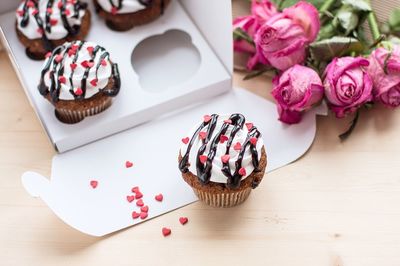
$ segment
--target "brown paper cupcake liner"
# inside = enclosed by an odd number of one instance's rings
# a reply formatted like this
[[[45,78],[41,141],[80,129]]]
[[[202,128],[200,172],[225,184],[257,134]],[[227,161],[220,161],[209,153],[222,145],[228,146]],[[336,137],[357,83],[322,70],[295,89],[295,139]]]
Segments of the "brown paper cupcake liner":
[[[236,206],[244,202],[249,196],[251,192],[252,188],[248,186],[248,188],[236,192],[224,193],[213,193],[207,192],[203,190],[199,190],[195,188],[193,188],[193,190],[197,197],[202,201],[208,205],[209,205],[213,207],[221,207],[226,208]]]
[[[97,106],[92,107],[85,110],[74,110],[63,108],[59,108],[55,110],[56,117],[62,122],[65,123],[69,124],[73,124],[77,123],[81,121],[86,117],[95,115],[105,110],[109,107],[110,107],[112,103],[112,99],[111,97],[107,97],[107,98]]]

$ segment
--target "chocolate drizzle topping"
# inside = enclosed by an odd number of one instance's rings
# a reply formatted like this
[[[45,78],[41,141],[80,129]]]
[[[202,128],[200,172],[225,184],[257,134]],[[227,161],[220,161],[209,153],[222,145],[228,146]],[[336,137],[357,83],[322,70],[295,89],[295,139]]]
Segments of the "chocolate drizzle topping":
[[[64,60],[68,57],[73,55],[72,64],[77,64],[80,52],[85,43],[81,41],[74,41],[76,42],[67,43],[54,49],[41,72],[41,76],[38,88],[41,95],[45,96],[50,93],[51,99],[55,104],[59,99],[61,87],[61,83],[59,79],[64,73]],[[88,62],[94,65],[86,67],[86,68],[81,80],[81,87],[82,93],[78,95],[75,92],[73,86],[73,77],[75,69],[71,69],[71,75],[65,78],[71,83],[70,92],[74,97],[76,99],[84,99],[86,94],[89,73],[92,68],[95,68],[96,78],[98,77],[98,71],[101,66],[102,61],[108,59],[108,64],[112,64],[112,77],[114,81],[114,86],[110,89],[104,88],[101,92],[109,96],[116,96],[119,92],[121,84],[120,77],[117,64],[112,63],[109,58],[109,54],[102,46],[96,45],[93,49],[90,60]],[[46,86],[44,78],[47,73],[49,73],[50,79],[50,87]],[[101,53],[98,60],[98,62],[95,66],[94,61],[98,53]],[[60,56],[62,56],[62,58],[58,60],[55,59]],[[71,55],[68,53],[72,51]]]
[[[245,117],[241,114],[232,114],[229,119],[231,123],[224,122],[219,130],[215,135],[213,139],[210,139],[216,129],[218,119],[218,115],[213,114],[208,122],[204,121],[198,128],[193,135],[188,144],[186,152],[182,157],[182,159],[179,164],[179,169],[184,173],[188,172],[189,160],[189,156],[191,149],[199,134],[204,128],[207,136],[203,139],[203,143],[197,152],[196,163],[197,176],[202,184],[207,184],[210,180],[211,177],[212,163],[216,154],[217,149],[219,145],[221,136],[225,134],[229,127],[233,127],[227,140],[225,154],[229,154],[234,138],[238,131],[242,129],[245,125]],[[244,155],[247,149],[250,149],[252,157],[252,162],[255,172],[259,172],[259,164],[258,153],[255,145],[250,142],[251,138],[259,138],[261,134],[254,125],[249,131],[245,141],[242,144],[237,160],[235,162],[235,169],[232,175],[229,162],[224,163],[221,170],[227,178],[227,182],[226,186],[229,188],[239,188],[242,177],[239,172],[242,167],[242,163]],[[209,151],[207,155],[207,161],[203,164],[200,160],[200,156],[204,154],[206,148],[211,140]],[[253,184],[254,188],[259,184]]]
[[[42,34],[41,38],[45,49],[49,51],[53,50],[54,46],[51,40],[48,39],[46,32],[51,33],[52,29],[51,16],[53,7],[55,0],[48,0],[46,8],[46,12],[44,21],[40,16],[39,9],[39,0],[25,0],[22,11],[23,11],[23,15],[20,23],[20,27],[24,28],[30,23],[29,9],[32,8],[35,10],[37,10],[33,17],[38,27],[38,29]],[[68,21],[65,7],[68,4],[73,4],[74,13],[72,17],[77,18],[79,17],[79,11],[87,8],[87,4],[76,1],[75,3],[65,0],[60,0],[56,3],[61,3],[56,5],[57,9],[59,5],[61,16],[61,20],[65,29],[67,30],[69,36],[74,36],[78,33],[80,29],[80,25],[75,25],[71,26]],[[28,6],[33,4],[33,7]]]
[[[115,5],[113,0],[109,0],[110,5],[118,10],[120,10],[122,8],[122,4],[123,0],[118,0],[117,5],[116,3]],[[138,0],[140,4],[144,5],[142,6],[150,7],[154,2],[154,0]],[[165,9],[165,0],[161,0],[161,4],[160,8],[161,10],[161,14],[163,14]]]

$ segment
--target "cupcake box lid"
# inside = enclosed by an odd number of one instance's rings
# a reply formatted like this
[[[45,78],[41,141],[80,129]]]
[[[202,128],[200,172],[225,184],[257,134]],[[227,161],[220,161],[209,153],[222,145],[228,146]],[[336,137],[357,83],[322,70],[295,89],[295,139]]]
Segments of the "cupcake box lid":
[[[58,121],[54,114],[54,107],[41,96],[37,90],[43,61],[33,61],[26,56],[24,47],[18,40],[15,29],[15,10],[19,3],[13,0],[3,0],[0,9],[0,38],[11,60],[27,96],[55,149],[61,153],[84,145],[105,137],[136,126],[182,107],[190,105],[202,100],[209,99],[230,90],[232,82],[232,71],[231,4],[230,0],[215,1],[211,0],[173,0],[160,18],[153,22],[122,33],[111,31],[95,13],[92,1],[87,1],[92,15],[92,23],[86,40],[94,42],[106,48],[112,61],[118,64],[121,77],[121,89],[119,95],[113,99],[113,105],[107,110],[73,125],[64,124]]]

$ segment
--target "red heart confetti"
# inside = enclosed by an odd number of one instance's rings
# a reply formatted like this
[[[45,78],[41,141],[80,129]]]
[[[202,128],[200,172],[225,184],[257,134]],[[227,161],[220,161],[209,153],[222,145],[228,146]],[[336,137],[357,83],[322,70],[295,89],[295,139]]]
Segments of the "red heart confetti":
[[[39,12],[39,10],[37,9],[33,9],[32,14],[34,16],[38,14]]]
[[[90,84],[95,87],[97,86],[98,79],[96,78],[94,78],[94,79],[90,81]]]
[[[104,59],[101,60],[101,65],[104,66],[108,65],[107,64],[106,60]]]
[[[59,80],[60,83],[65,84],[66,82],[66,78],[63,76],[59,76],[58,80]]]
[[[33,1],[28,1],[26,5],[27,7],[31,8],[35,7],[35,5]]]
[[[71,48],[72,49],[67,50],[69,51],[67,52],[70,57],[71,57],[71,56],[76,54],[76,50]]]
[[[207,123],[213,118],[209,115],[204,115],[203,118],[205,123]]]
[[[48,14],[52,14],[52,7],[51,9],[50,7],[46,9],[46,11]]]
[[[155,196],[155,200],[159,201],[159,202],[163,201],[163,196],[161,193]]]
[[[118,11],[118,9],[117,8],[113,6],[111,9],[111,14],[116,15]]]
[[[84,60],[81,64],[82,66],[86,68],[90,68],[93,67],[94,63],[86,60]]]
[[[141,199],[143,196],[143,194],[139,191],[137,191],[135,195],[136,199]]]
[[[207,133],[208,132],[204,132],[203,131],[199,132],[199,135],[200,139],[204,139],[202,140],[206,139]]]
[[[46,52],[45,58],[49,58],[52,54],[52,52],[48,52],[47,54]]]
[[[141,212],[140,214],[140,218],[143,220],[147,218],[148,217],[148,213],[146,212]]]
[[[135,197],[136,196],[130,195],[129,194],[126,198],[129,203],[132,203],[130,202],[134,201]]]
[[[225,122],[223,123],[232,124],[232,120],[231,119],[227,119],[223,121]]]
[[[241,150],[242,146],[240,142],[237,142],[234,146],[234,150],[239,151]]]
[[[227,155],[223,155],[221,158],[221,161],[224,163],[228,163],[230,159],[230,155],[229,154],[225,154]]]
[[[132,218],[135,219],[139,218],[140,217],[140,213],[139,213],[135,211],[133,211],[132,214]]]
[[[205,155],[200,155],[199,158],[200,162],[204,164],[207,160],[208,157]]]
[[[75,95],[79,96],[83,94],[83,92],[81,88],[77,88],[75,91]]]
[[[58,8],[61,9],[63,5],[62,1],[60,0],[57,5]]]
[[[133,166],[133,163],[129,161],[126,161],[125,165],[127,169],[128,168],[129,168]]]
[[[17,14],[22,17],[24,16],[24,11],[22,10],[17,10]]]
[[[78,66],[77,65],[76,63],[71,63],[70,66],[72,70],[76,70],[74,69]]]
[[[184,137],[186,138],[182,138],[182,142],[185,144],[187,144],[189,141],[190,140],[189,137]]]
[[[53,26],[57,25],[58,21],[57,19],[50,19],[50,23],[52,27]]]
[[[58,63],[60,63],[63,59],[63,55],[59,54],[57,54],[54,60]]]
[[[146,205],[147,206],[143,206],[139,209],[143,212],[146,212],[147,213],[149,209],[150,208]]]
[[[184,225],[188,222],[188,218],[186,217],[181,217],[180,216],[179,221],[182,225]]]
[[[136,205],[140,207],[144,206],[144,203],[142,199],[141,199],[137,201],[136,204]]]
[[[140,191],[139,187],[137,186],[134,187],[130,190],[134,193],[136,193]]]
[[[40,35],[43,35],[44,34],[44,30],[42,28],[38,28],[37,31]]]
[[[91,180],[90,182],[90,186],[94,189],[98,186],[98,181],[95,180]]]
[[[245,176],[246,175],[246,171],[245,168],[241,167],[238,172],[241,176]]]
[[[66,16],[70,16],[71,13],[69,9],[66,9],[65,8],[64,13]]]
[[[163,227],[162,229],[162,233],[164,236],[165,237],[171,234],[171,229],[167,228],[168,227]]]
[[[250,131],[253,127],[254,126],[253,123],[249,123],[251,122],[245,124],[248,130]]]
[[[257,138],[255,137],[251,137],[249,141],[250,141],[251,144],[255,146],[257,143]]]
[[[88,51],[91,55],[93,53],[94,47],[90,46],[88,47],[87,48]]]
[[[226,135],[221,135],[220,137],[220,141],[222,144],[229,139]]]

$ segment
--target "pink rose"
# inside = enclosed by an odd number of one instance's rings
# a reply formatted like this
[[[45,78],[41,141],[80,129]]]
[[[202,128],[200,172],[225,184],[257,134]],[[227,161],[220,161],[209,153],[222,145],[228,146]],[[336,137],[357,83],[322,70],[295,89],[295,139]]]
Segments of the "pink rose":
[[[363,104],[372,100],[372,80],[364,68],[368,66],[370,62],[366,59],[361,57],[352,58],[354,57],[343,57],[341,58],[334,58],[330,64],[326,67],[324,76],[325,76],[324,82],[325,94],[330,106],[331,110],[335,113],[338,118],[342,118],[348,113],[354,112]]]
[[[318,74],[313,69],[299,65],[295,65],[288,69],[281,74],[273,79],[273,83],[274,87],[272,91],[272,95],[276,99],[279,116],[279,120],[286,123],[291,124],[297,123],[301,121],[302,113],[310,108],[314,105],[322,100],[324,89],[322,82]]]
[[[274,4],[268,0],[252,0],[251,11],[252,14],[248,16],[244,16],[235,18],[233,22],[233,29],[240,29],[246,33],[250,38],[254,40],[255,34],[261,25],[274,14],[278,12]],[[251,56],[248,62],[247,67],[248,69],[252,70],[258,62],[258,58],[256,55],[256,51],[255,46],[251,44],[247,41],[242,39],[234,40],[234,51],[239,52],[249,53]]]
[[[306,57],[306,49],[307,45],[314,41],[318,34],[320,27],[319,15],[317,10],[312,4],[302,1],[291,7],[284,9],[282,13],[278,13],[270,17],[257,31],[254,38],[256,46],[258,57],[261,63],[265,64],[269,64],[280,70],[285,70],[296,64],[302,64]]]
[[[396,46],[390,51],[384,48],[378,48],[372,52],[369,58],[370,64],[367,70],[373,81],[374,86],[373,91],[374,100],[382,102],[385,106],[390,107],[396,107],[400,105],[400,46]]]

